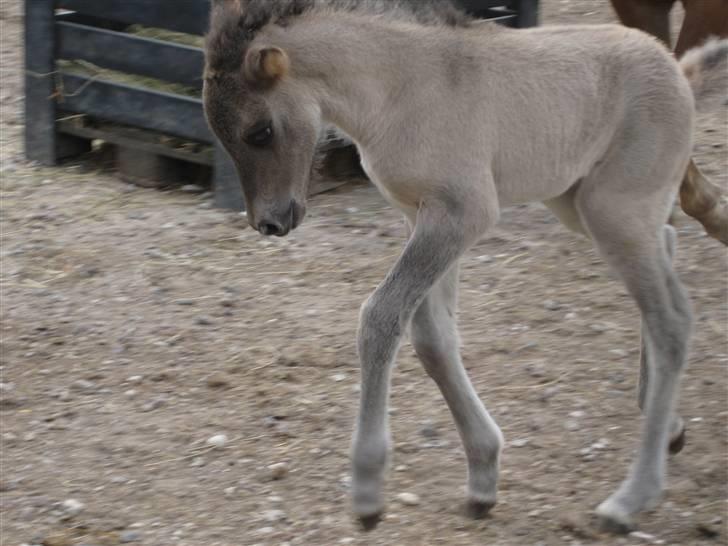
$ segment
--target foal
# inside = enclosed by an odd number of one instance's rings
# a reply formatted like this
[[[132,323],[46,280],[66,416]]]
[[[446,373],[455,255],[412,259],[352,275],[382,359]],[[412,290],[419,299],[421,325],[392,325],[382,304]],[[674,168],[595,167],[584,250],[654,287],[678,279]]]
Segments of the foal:
[[[693,321],[689,302],[669,259],[675,233],[664,226],[691,153],[694,112],[720,97],[728,83],[728,42],[716,42],[686,55],[680,66],[657,41],[640,32],[613,25],[545,28],[519,31],[478,24],[448,6],[444,14],[422,1],[414,14],[391,0],[354,2],[342,0],[215,0],[207,39],[204,101],[209,123],[237,164],[252,226],[263,234],[283,236],[301,223],[317,139],[325,124],[333,124],[349,135],[359,148],[367,174],[391,204],[403,211],[411,230],[409,241],[393,268],[362,307],[358,340],[362,379],[360,406],[352,450],[354,511],[366,526],[374,526],[383,510],[382,488],[389,444],[387,409],[391,367],[405,331],[411,324],[413,344],[429,375],[436,381],[454,417],[468,460],[468,501],[472,516],[481,517],[495,504],[502,434],[474,391],[460,359],[455,315],[459,258],[498,221],[502,206],[534,201],[544,201],[566,225],[589,236],[626,285],[642,313],[650,376],[645,395],[645,423],[635,462],[619,489],[596,509],[606,523],[621,531],[631,526],[637,513],[656,504],[663,488],[668,444],[682,432],[674,409]]]

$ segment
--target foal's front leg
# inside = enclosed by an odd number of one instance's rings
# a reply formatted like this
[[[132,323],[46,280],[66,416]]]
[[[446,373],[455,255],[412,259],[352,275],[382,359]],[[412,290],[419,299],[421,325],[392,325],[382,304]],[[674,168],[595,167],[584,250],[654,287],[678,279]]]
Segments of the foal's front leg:
[[[387,409],[391,368],[402,337],[414,312],[432,287],[450,268],[466,249],[498,218],[497,199],[491,185],[489,195],[473,195],[460,199],[450,194],[443,194],[443,199],[428,200],[421,205],[417,215],[414,232],[401,256],[391,271],[362,307],[358,337],[358,345],[362,377],[360,406],[356,430],[354,434],[352,454],[353,472],[353,509],[366,529],[376,525],[383,510],[382,488],[389,444]]]

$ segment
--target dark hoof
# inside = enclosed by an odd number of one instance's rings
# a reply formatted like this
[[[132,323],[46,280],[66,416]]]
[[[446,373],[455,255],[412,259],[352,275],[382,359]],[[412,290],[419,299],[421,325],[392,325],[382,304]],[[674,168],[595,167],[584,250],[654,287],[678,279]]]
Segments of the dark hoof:
[[[466,514],[469,518],[478,520],[479,519],[484,519],[495,505],[495,502],[491,502],[475,501],[471,500],[467,502],[465,509]]]
[[[618,521],[609,517],[599,517],[599,527],[601,531],[617,535],[626,535],[635,530],[634,525]]]
[[[670,441],[669,446],[669,453],[674,455],[680,452],[684,447],[686,443],[686,430],[684,426],[679,435],[674,439]]]
[[[382,518],[382,513],[376,513],[371,515],[365,516],[361,516],[358,518],[361,527],[363,531],[368,532],[373,530],[377,527],[380,522]]]

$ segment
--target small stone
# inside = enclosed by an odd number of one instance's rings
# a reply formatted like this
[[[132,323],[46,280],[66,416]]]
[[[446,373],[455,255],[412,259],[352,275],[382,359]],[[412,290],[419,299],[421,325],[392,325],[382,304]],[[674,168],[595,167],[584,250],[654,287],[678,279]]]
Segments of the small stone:
[[[550,311],[556,311],[562,309],[562,305],[552,300],[545,300],[543,306],[544,304],[544,308]]]
[[[420,504],[420,498],[417,494],[406,492],[397,494],[397,500],[402,504],[406,506],[415,506]]]
[[[237,490],[236,487],[232,486],[224,489],[224,495],[227,497],[231,497],[235,494]]]
[[[580,429],[580,423],[575,420],[571,419],[564,422],[564,426],[568,431],[572,431],[572,432]]]
[[[338,382],[344,381],[348,378],[347,374],[343,373],[338,373],[331,376],[331,377],[333,381]]]
[[[135,390],[135,389],[131,389],[124,392],[124,396],[129,399],[134,398],[138,395],[138,391]]]
[[[205,191],[204,188],[198,185],[194,184],[187,184],[180,187],[179,190],[183,192],[190,193],[201,193]]]
[[[270,477],[274,480],[279,480],[283,478],[288,474],[289,468],[288,464],[284,462],[275,463],[268,466],[268,470],[270,471]]]
[[[651,543],[656,543],[657,537],[648,533],[643,532],[639,531],[630,532],[628,536],[631,538],[640,540]]]
[[[8,383],[0,382],[0,393],[7,393],[11,392],[14,388],[14,384],[12,383]]]
[[[572,412],[570,412],[569,416],[573,418],[581,418],[585,416],[586,415],[584,411],[580,410],[576,410]]]
[[[136,531],[125,531],[120,534],[119,540],[121,543],[125,543],[136,542],[141,540],[141,534]]]
[[[438,431],[432,423],[426,423],[421,427],[419,432],[423,437],[428,438],[435,438],[439,436]]]
[[[286,519],[286,515],[284,511],[277,509],[272,509],[264,512],[262,517],[268,522],[273,523],[283,521]]]
[[[197,457],[193,458],[190,464],[190,466],[195,467],[201,467],[205,465],[205,461],[204,458],[200,457]]]
[[[206,384],[209,388],[218,389],[222,389],[230,387],[230,380],[228,376],[222,373],[214,373],[206,378]]]
[[[149,412],[159,408],[165,405],[166,400],[162,398],[158,398],[146,404],[142,408],[142,412]]]
[[[539,400],[544,403],[548,402],[548,401],[559,393],[561,389],[558,385],[554,385],[546,388],[541,392],[539,396]]]
[[[139,375],[135,375],[127,378],[126,382],[133,384],[138,384],[142,382],[143,378],[143,376]]]
[[[195,320],[195,324],[203,326],[209,326],[213,324],[213,322],[209,317],[205,316],[196,316],[194,322]]]
[[[268,535],[274,532],[276,530],[272,527],[267,526],[258,529],[254,532],[258,535]]]
[[[489,263],[493,261],[493,257],[492,256],[485,254],[487,255],[482,255],[477,257],[476,260],[481,263]]]
[[[223,448],[226,445],[228,437],[224,434],[217,434],[207,439],[206,444],[207,445],[214,448],[219,449]]]
[[[85,509],[85,505],[79,501],[75,499],[67,499],[61,504],[61,508],[68,517],[73,517],[81,513]]]
[[[174,301],[174,303],[181,306],[191,306],[195,305],[195,301],[191,299],[179,299]]]
[[[510,442],[510,446],[517,448],[524,447],[529,444],[530,440],[525,438],[523,439],[517,439]]]
[[[63,390],[58,393],[58,400],[62,402],[67,402],[71,400],[72,398],[71,393],[67,390]]]
[[[71,388],[78,391],[87,392],[92,390],[97,386],[92,382],[84,379],[80,379],[75,381],[71,384]]]

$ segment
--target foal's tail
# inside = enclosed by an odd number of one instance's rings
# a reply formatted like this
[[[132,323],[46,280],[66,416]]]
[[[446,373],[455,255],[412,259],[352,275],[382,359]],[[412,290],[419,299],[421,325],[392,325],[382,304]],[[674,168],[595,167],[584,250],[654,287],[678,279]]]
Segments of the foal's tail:
[[[680,65],[691,86],[695,99],[696,110],[700,112],[709,111],[725,103],[728,98],[728,40],[717,40],[713,39],[702,46],[688,51],[680,61]],[[728,246],[728,204],[719,187],[704,177],[695,164],[691,161],[680,190],[681,207],[687,214],[701,222],[708,234]]]

